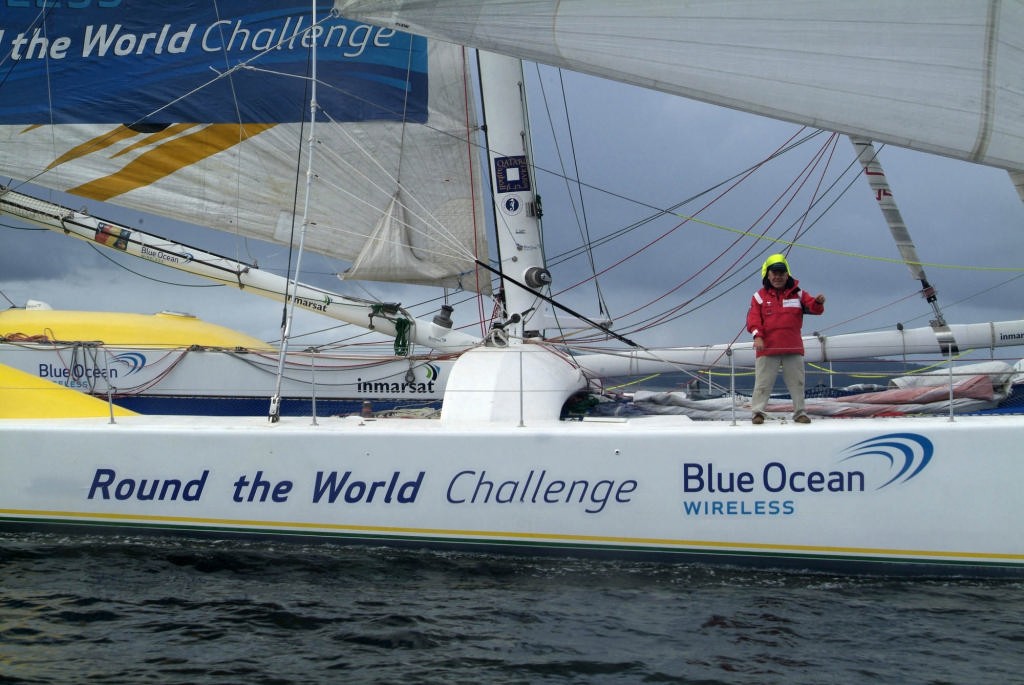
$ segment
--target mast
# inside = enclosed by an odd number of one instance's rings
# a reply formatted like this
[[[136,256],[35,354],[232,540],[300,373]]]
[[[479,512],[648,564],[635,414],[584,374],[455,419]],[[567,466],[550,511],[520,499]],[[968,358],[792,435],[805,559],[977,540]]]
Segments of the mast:
[[[850,135],[849,139],[857,152],[858,157],[880,209],[888,224],[901,256],[914,278],[921,282],[921,294],[932,307],[935,317],[930,323],[944,354],[958,354],[958,346],[938,304],[936,290],[928,281],[907,227],[896,204],[893,194],[887,182],[872,141],[862,137]]]
[[[482,102],[486,123],[486,136],[504,301],[505,321],[503,326],[510,345],[519,345],[524,338],[537,336],[543,326],[543,301],[536,295],[550,286],[551,276],[545,265],[528,125],[524,79],[521,60],[492,53],[478,52]]]

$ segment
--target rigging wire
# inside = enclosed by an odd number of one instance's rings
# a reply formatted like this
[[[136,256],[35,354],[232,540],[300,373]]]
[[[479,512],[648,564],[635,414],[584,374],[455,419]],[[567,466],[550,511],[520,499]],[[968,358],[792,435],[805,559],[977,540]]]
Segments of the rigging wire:
[[[654,213],[607,235],[587,245],[575,248],[555,257],[551,264],[558,264],[596,246],[600,246],[625,235],[665,216],[694,219],[695,218],[679,215],[678,210],[719,189],[754,172],[766,163],[774,160],[797,148],[812,139],[824,133],[820,130],[815,130],[802,138],[782,147],[774,153],[763,160],[675,204],[665,208],[645,202],[596,186],[576,181],[583,187],[600,193],[608,197],[621,200],[653,211]]]
[[[479,127],[479,122],[472,122],[470,114],[473,110],[473,94],[468,73],[462,80],[463,87],[466,154],[471,178],[482,178],[479,168],[480,161],[477,155],[478,150],[474,144],[474,137],[472,130]],[[482,221],[482,212],[478,213],[475,208],[484,206],[484,197],[477,195],[478,190],[482,190],[479,183],[472,183],[472,193],[474,249],[475,254],[484,256],[489,252],[485,243],[481,244],[482,227],[476,222]],[[481,339],[486,335],[487,325],[484,299],[477,294],[475,298],[479,328],[478,333]],[[474,270],[474,291],[479,294],[483,292],[482,275],[479,270]],[[463,47],[461,64],[469,65],[467,48]],[[444,304],[448,305],[448,293],[446,288]],[[488,173],[491,165],[487,165]],[[478,169],[475,174],[472,169]]]
[[[782,149],[794,149],[788,145],[800,134],[799,130],[789,141],[765,159],[749,168],[746,172],[734,178],[731,184],[710,200],[691,217],[685,217],[684,220],[639,248],[629,255],[619,260],[601,272],[603,274],[620,265],[630,258],[646,250],[683,226],[731,192],[741,184],[752,176],[754,172],[761,168],[769,161],[775,158]],[[737,245],[743,236],[741,235],[734,240],[731,246],[722,251],[717,257],[669,291],[650,302],[629,312],[626,316],[637,312],[662,299],[698,276],[724,255],[728,250]],[[713,286],[727,275],[729,268],[735,267],[736,261],[732,265],[698,296]],[[636,332],[644,329],[644,325],[634,325],[629,331]],[[647,320],[657,323],[657,317],[664,317],[665,313],[658,315],[654,315]],[[759,234],[764,237],[770,226]],[[687,302],[668,311],[676,311]],[[748,231],[745,235],[750,235]]]
[[[743,239],[742,237],[737,237],[730,246],[721,251],[719,255],[711,260],[695,273],[691,275],[661,297],[663,297],[674,292],[694,279],[725,255],[728,251],[738,246]],[[718,284],[722,279],[728,275],[731,269],[735,268],[744,255],[748,255],[759,242],[755,241],[717,277],[696,296],[699,296]],[[754,220],[748,230],[749,232],[766,217],[771,208],[776,206],[781,202],[783,197],[790,192],[797,183],[798,176],[783,193],[776,197],[775,201],[758,217]],[[715,203],[721,200],[726,194],[736,189],[742,182],[747,180],[756,170],[756,169],[735,183],[700,210],[698,214],[705,209]],[[767,223],[766,227],[758,234],[762,237],[766,236],[773,225],[774,221]],[[669,310],[664,314],[659,316],[666,316],[674,311],[678,311],[678,306]],[[655,324],[659,323],[659,319],[655,318],[650,321]],[[685,221],[676,228],[680,227],[688,221]],[[681,306],[686,306],[684,302]]]
[[[217,23],[225,72],[228,74],[227,80],[238,126],[238,141],[233,147],[235,159],[235,198],[241,198],[241,180],[243,176],[241,172],[242,155],[241,150],[246,138],[239,100],[228,54],[227,47],[230,43],[225,38],[225,22],[221,20],[221,15],[218,2],[214,0],[213,5],[215,14],[218,19]],[[241,204],[237,201],[234,206],[234,223],[237,235],[237,227],[241,225],[240,209]],[[251,252],[248,239],[243,236],[244,244],[247,251],[247,260],[256,262]],[[303,117],[299,117],[300,129],[304,126],[305,122]],[[241,258],[236,248],[235,258],[241,262]],[[292,229],[294,233],[294,218]],[[289,257],[289,266],[291,261]]]
[[[592,247],[595,244],[591,237],[585,198],[578,180],[581,176],[573,132],[573,125],[570,117],[563,70],[558,68],[559,90],[562,96],[562,111],[565,115],[565,124],[569,139],[569,157],[573,165],[573,175],[571,179],[566,170],[559,139],[555,132],[554,119],[539,64],[534,63],[537,79],[555,150],[561,169],[561,177],[564,181],[568,197],[582,240],[582,253],[586,256],[593,279],[600,314],[608,314],[607,304],[597,276],[597,270]],[[579,208],[575,205],[578,198]],[[575,185],[576,191],[572,191]]]
[[[805,167],[801,173],[753,223],[757,225],[767,216],[770,209],[780,204],[787,194],[791,197],[776,213],[776,217],[767,224],[760,236],[766,236],[784,212],[797,197],[796,193],[804,186],[814,167],[818,165],[826,150],[831,147],[833,151],[838,136],[834,133],[819,150]],[[741,255],[707,286],[691,299],[669,310],[650,322],[654,325],[667,321],[669,315],[678,311],[716,286],[736,268],[735,274],[749,264],[749,259],[745,264],[739,265],[742,258],[750,254],[762,242],[754,241]],[[801,212],[797,221],[802,225],[805,221],[816,200],[818,188],[808,207]],[[691,276],[669,292],[673,292],[695,277]],[[730,247],[719,256],[724,256],[725,252],[738,245],[741,239],[737,238]],[[827,164],[822,170],[819,179],[820,190],[820,179],[827,171]],[[797,228],[795,238],[799,236],[799,228]],[[793,229],[792,225],[782,235]],[[787,251],[792,249],[792,245],[788,245]],[[762,248],[761,254],[769,248]],[[755,262],[759,255],[755,253]],[[717,261],[717,257],[712,262]]]
[[[856,165],[855,159],[833,182],[824,193],[818,192],[819,197],[814,202],[812,206],[818,209],[833,193],[833,199],[822,209],[815,219],[801,228],[798,224],[805,221],[811,213],[802,214],[793,226],[799,231],[799,236],[804,236],[810,228],[817,224],[838,201],[847,194],[859,180],[859,174],[853,174],[843,189],[834,194],[835,189]],[[795,246],[807,249],[843,255],[854,258],[888,262],[903,263],[902,260],[879,257],[818,247],[801,243],[796,240],[770,239],[775,246],[780,244],[790,249]],[[729,291],[725,291],[690,309],[677,308],[679,313],[658,323],[658,324],[678,319],[708,305]],[[986,267],[973,267],[937,264],[927,264],[939,268],[958,268],[971,270],[1002,271],[1017,272],[1020,268]],[[716,229],[732,232],[741,235],[754,235],[749,232],[714,224],[690,216],[690,219]],[[895,304],[918,294],[916,291],[907,297],[898,298],[888,305]],[[639,222],[621,230],[628,231],[638,227],[644,222]],[[642,322],[650,324],[655,317],[653,315]],[[634,332],[640,329],[636,323],[629,331]],[[741,286],[743,282],[738,282],[728,290]],[[752,258],[745,266],[749,266],[756,258]],[[736,274],[744,280],[746,275]],[[771,245],[764,249],[770,249]]]

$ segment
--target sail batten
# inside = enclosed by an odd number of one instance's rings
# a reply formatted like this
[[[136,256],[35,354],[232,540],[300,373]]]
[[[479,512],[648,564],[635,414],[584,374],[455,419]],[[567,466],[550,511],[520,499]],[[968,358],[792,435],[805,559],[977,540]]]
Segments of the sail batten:
[[[348,17],[654,89],[762,115],[1006,169],[1024,169],[1024,4],[1019,0],[937,0],[924,6],[912,0],[868,0],[861,2],[769,0],[699,1],[647,0],[642,3],[622,3],[615,0],[574,0],[522,2],[511,0],[336,0],[336,10]]]

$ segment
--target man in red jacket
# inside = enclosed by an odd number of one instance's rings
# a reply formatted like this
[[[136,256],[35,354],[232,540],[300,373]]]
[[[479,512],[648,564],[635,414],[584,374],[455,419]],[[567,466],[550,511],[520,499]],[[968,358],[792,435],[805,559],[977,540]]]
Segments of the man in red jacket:
[[[798,288],[798,281],[790,275],[788,264],[783,254],[775,254],[768,257],[762,265],[762,288],[753,295],[746,321],[748,331],[752,334],[755,353],[755,383],[751,406],[753,413],[752,422],[759,425],[764,422],[766,405],[781,365],[785,384],[792,398],[794,420],[798,423],[811,423],[805,412],[805,387],[804,350],[801,331],[804,313],[819,315],[824,312],[825,295],[812,296]]]

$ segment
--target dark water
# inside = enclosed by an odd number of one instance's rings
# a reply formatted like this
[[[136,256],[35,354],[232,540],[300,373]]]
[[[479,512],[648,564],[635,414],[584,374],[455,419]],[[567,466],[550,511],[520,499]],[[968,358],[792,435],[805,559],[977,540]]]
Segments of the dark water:
[[[688,566],[257,543],[7,534],[0,537],[0,683],[957,683],[1024,683],[1024,583],[1004,581],[918,580],[741,571]]]

